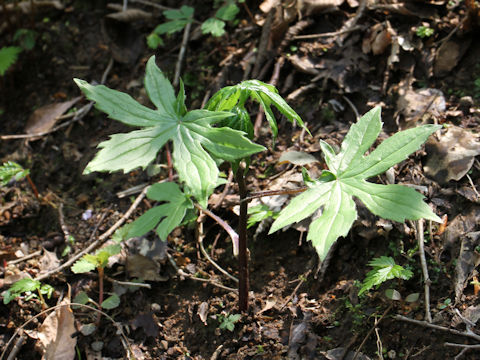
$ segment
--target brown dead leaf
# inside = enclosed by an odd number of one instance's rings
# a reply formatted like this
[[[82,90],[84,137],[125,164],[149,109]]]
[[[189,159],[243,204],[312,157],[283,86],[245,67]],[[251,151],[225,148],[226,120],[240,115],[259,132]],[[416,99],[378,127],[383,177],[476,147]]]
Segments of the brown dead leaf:
[[[37,344],[42,350],[43,353],[42,360],[67,360],[75,358],[76,337],[71,337],[76,331],[74,324],[74,316],[69,306],[62,306],[50,313],[40,327],[38,333],[38,340]],[[70,298],[66,298],[59,304],[66,305],[70,304]]]
[[[146,281],[167,281],[169,277],[162,276],[159,274],[160,268],[159,264],[153,260],[145,256],[138,254],[127,256],[126,264],[126,268],[127,272],[131,278],[138,278],[142,279]]]
[[[151,312],[145,313],[139,313],[131,323],[133,329],[135,330],[139,328],[142,328],[146,336],[154,338],[158,336],[159,328]]]
[[[200,318],[200,320],[205,324],[203,325],[207,325],[207,319],[209,308],[209,306],[207,302],[202,302],[199,307],[197,311],[197,313]]]
[[[480,155],[480,144],[478,136],[465,129],[455,126],[449,126],[446,132],[441,135],[439,141],[432,137],[427,141],[426,148],[429,157],[424,168],[426,175],[434,179],[438,182],[442,184],[446,183],[451,180],[460,180],[469,171],[473,164],[475,156]]]
[[[406,122],[412,122],[420,120],[426,114],[430,114],[438,118],[442,113],[443,114],[446,108],[446,103],[443,94],[440,90],[431,88],[413,89],[410,85],[405,87],[401,87],[398,92],[399,96],[397,102],[397,107],[400,113],[403,115]]]
[[[434,66],[433,68],[435,76],[444,76],[448,74],[453,68],[455,68],[469,47],[471,42],[469,39],[467,40],[452,39],[443,43],[438,49],[436,54]]]
[[[43,255],[40,259],[39,262],[39,266],[40,270],[39,274],[47,273],[47,272],[56,268],[60,265],[60,261],[57,256],[55,252],[51,252],[46,250],[45,249]]]
[[[58,118],[68,110],[72,106],[81,99],[81,97],[77,97],[69,101],[57,103],[46,105],[40,108],[35,110],[29,118],[25,127],[25,132],[28,134],[34,134],[46,132],[52,129],[58,120]]]
[[[392,42],[392,36],[389,30],[389,26],[385,23],[379,23],[372,26],[367,33],[362,42],[362,49],[363,53],[367,54],[371,52],[375,55],[383,54],[387,48]]]
[[[460,301],[463,294],[463,291],[467,284],[472,272],[480,263],[480,255],[475,250],[478,245],[478,240],[480,240],[480,231],[468,233],[461,237],[461,246],[455,270],[456,275],[455,280],[455,292],[456,304]]]
[[[125,11],[122,11],[106,15],[106,17],[117,20],[118,21],[127,23],[132,22],[139,20],[148,20],[152,18],[153,14],[142,10],[133,8],[130,8]]]
[[[274,298],[269,298],[271,299],[267,299],[266,304],[264,306],[256,315],[259,315],[271,309],[275,306],[277,302]]]

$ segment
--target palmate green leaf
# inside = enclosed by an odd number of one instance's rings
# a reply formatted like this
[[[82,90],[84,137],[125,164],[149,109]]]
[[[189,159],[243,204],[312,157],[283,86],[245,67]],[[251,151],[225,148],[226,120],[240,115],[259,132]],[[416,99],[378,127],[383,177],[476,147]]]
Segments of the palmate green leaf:
[[[101,308],[106,309],[112,309],[118,307],[120,303],[120,298],[117,294],[113,294],[104,300],[101,304]]]
[[[149,210],[129,225],[129,230],[127,238],[141,236],[152,230],[156,227],[156,231],[161,240],[166,241],[168,234],[181,224],[188,210],[193,208],[193,203],[180,189],[177,184],[170,182],[153,184],[147,192],[147,197],[152,200],[166,202]]]
[[[29,170],[24,168],[20,165],[12,161],[7,162],[0,166],[0,186],[6,186],[13,178],[17,181],[29,175]]]
[[[74,80],[89,99],[95,101],[98,109],[108,114],[110,118],[120,121],[128,125],[143,127],[129,133],[112,135],[110,139],[99,144],[100,150],[86,168],[84,172],[103,171],[111,172],[121,170],[128,172],[138,167],[145,168],[155,159],[157,154],[167,141],[173,141],[173,164],[178,172],[179,178],[202,205],[206,207],[207,199],[217,184],[219,171],[211,153],[217,158],[230,161],[247,157],[266,148],[251,142],[243,132],[224,127],[220,128],[211,126],[229,117],[233,116],[232,112],[201,110],[186,111],[183,83],[180,84],[180,90],[176,98],[172,85],[155,64],[155,57],[150,57],[146,67],[145,86],[147,93],[157,110],[150,109],[140,104],[127,94],[110,89],[102,85],[93,86],[82,80]]]
[[[202,34],[210,34],[216,37],[219,37],[225,34],[225,23],[223,20],[215,18],[210,18],[203,22],[201,26]]]
[[[173,9],[164,11],[163,13],[166,18],[171,20],[159,25],[154,29],[153,33],[160,35],[167,33],[167,34],[171,34],[180,31],[189,23],[193,21],[194,8],[185,5],[178,9]]]
[[[374,142],[381,130],[380,108],[374,108],[353,125],[345,137],[340,152],[336,154],[332,147],[324,141],[320,143],[329,171],[324,171],[318,180],[307,184],[310,188],[296,197],[282,210],[270,229],[270,234],[292,223],[300,221],[322,209],[321,215],[311,222],[307,238],[316,249],[321,259],[325,258],[332,244],[341,236],[346,236],[357,216],[356,208],[352,197],[357,198],[364,203],[371,212],[381,217],[400,222],[424,218],[439,222],[442,221],[423,200],[423,195],[410,188],[399,185],[384,185],[367,182],[366,179],[385,171],[418,149],[434,131],[441,126],[427,125],[400,132],[385,140],[369,155],[365,157],[364,154]]]
[[[237,106],[243,108],[246,100],[250,97],[258,102],[264,111],[274,137],[276,137],[278,133],[277,123],[271,107],[272,105],[291,122],[296,121],[300,126],[305,127],[303,122],[300,117],[286,102],[278,93],[278,90],[273,86],[257,80],[247,80],[236,85],[223,88],[213,95],[207,104],[206,108],[213,111],[229,111]],[[237,129],[240,127],[233,127]]]
[[[365,279],[359,292],[359,296],[366,291],[370,290],[372,287],[380,285],[386,281],[396,278],[407,280],[411,278],[413,274],[410,270],[406,269],[401,266],[396,264],[393,258],[384,256],[380,256],[382,257],[376,258],[369,262],[369,266],[371,266],[374,268],[367,275]]]

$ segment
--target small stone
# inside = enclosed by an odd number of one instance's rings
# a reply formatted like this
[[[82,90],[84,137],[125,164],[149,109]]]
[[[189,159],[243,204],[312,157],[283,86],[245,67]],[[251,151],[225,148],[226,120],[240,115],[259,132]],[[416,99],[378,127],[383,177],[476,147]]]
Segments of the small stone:
[[[157,303],[152,303],[151,305],[151,309],[153,313],[160,313],[161,311],[161,306]]]

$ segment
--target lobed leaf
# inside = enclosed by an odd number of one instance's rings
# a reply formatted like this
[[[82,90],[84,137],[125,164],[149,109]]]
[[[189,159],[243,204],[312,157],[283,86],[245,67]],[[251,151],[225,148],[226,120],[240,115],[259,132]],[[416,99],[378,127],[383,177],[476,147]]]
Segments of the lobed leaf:
[[[348,168],[360,164],[363,160],[363,155],[370,147],[374,143],[380,132],[382,127],[381,116],[381,108],[377,106],[362,116],[358,122],[352,125],[341,145],[341,149],[338,155],[336,156],[335,161],[339,175]]]
[[[86,168],[84,173],[96,171],[114,171],[121,170],[128,172],[138,167],[145,168],[155,159],[158,152],[170,139],[173,143],[173,163],[181,179],[202,205],[206,206],[207,199],[218,183],[218,169],[214,158],[231,161],[249,156],[265,148],[253,143],[245,137],[244,133],[227,128],[214,128],[213,125],[235,115],[230,112],[202,110],[187,111],[185,105],[185,95],[182,82],[177,97],[175,97],[173,88],[167,79],[155,64],[155,58],[151,57],[146,65],[145,87],[149,96],[158,110],[153,110],[141,105],[128,95],[102,86],[93,86],[82,80],[75,80],[80,88],[90,100],[96,101],[96,107],[105,112],[112,118],[130,125],[145,127],[126,134],[116,134],[99,145],[100,150]]]
[[[333,186],[327,197],[325,206],[321,216],[313,221],[310,225],[307,240],[311,241],[322,261],[325,259],[332,244],[341,236],[346,236],[357,217],[355,204],[350,196],[342,190],[339,182],[335,181]]]
[[[294,198],[287,207],[282,210],[277,220],[273,223],[269,234],[285,226],[308,217],[323,207],[323,213],[310,224],[307,240],[311,240],[321,259],[325,258],[332,244],[341,236],[346,236],[357,216],[355,205],[352,198],[354,196],[364,203],[371,212],[386,219],[402,222],[407,219],[414,220],[424,218],[439,222],[442,221],[423,200],[423,195],[410,188],[399,185],[384,185],[367,182],[366,179],[385,171],[418,149],[439,126],[427,125],[400,132],[385,140],[367,157],[362,156],[371,146],[380,132],[382,124],[380,120],[380,108],[377,107],[368,112],[355,124],[349,129],[338,155],[328,143],[321,141],[320,143],[329,171],[323,171],[320,177],[310,189]]]
[[[355,196],[363,202],[372,213],[383,218],[400,222],[404,222],[406,219],[413,220],[417,220],[423,218],[439,222],[442,221],[423,200],[423,195],[411,188],[404,186],[395,184],[385,185],[371,183],[357,178],[348,178],[342,180],[342,185],[344,190],[351,195]]]
[[[418,150],[432,133],[441,128],[441,125],[425,125],[418,127],[409,129],[397,133],[383,141],[372,153],[349,169],[342,173],[342,177],[360,177],[366,179],[384,172],[399,162],[404,160],[412,153]]]
[[[166,203],[150,209],[128,226],[129,230],[127,238],[142,236],[155,228],[161,240],[166,241],[167,237],[175,228],[181,224],[186,214],[187,210],[193,208],[193,203],[180,189],[177,184],[170,182],[153,184],[147,192],[147,198],[158,201],[166,201]]]

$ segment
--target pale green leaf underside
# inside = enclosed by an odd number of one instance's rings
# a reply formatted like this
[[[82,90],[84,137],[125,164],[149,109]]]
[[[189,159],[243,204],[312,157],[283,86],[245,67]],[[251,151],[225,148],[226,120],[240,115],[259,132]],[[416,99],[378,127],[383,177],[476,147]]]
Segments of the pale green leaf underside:
[[[423,200],[423,195],[411,188],[397,184],[385,185],[371,183],[357,178],[342,179],[342,187],[348,193],[356,197],[363,202],[372,213],[383,218],[399,222],[403,222],[407,219],[412,220],[417,220],[423,218],[439,222],[441,222],[441,220]]]
[[[403,131],[397,133],[383,141],[374,151],[351,168],[340,175],[344,178],[358,176],[365,179],[375,176],[384,172],[399,162],[404,160],[412,153],[418,150],[432,133],[441,128],[441,125],[426,125],[414,128]]]
[[[96,171],[121,171],[128,172],[139,167],[144,168],[150,164],[167,141],[173,141],[173,164],[179,174],[180,180],[184,182],[194,196],[202,205],[206,206],[207,198],[218,183],[218,167],[210,153],[217,158],[230,161],[247,157],[266,148],[253,143],[245,137],[245,133],[226,128],[216,128],[211,126],[233,115],[229,112],[202,110],[194,110],[186,113],[184,102],[185,98],[182,86],[177,98],[174,94],[173,87],[155,63],[155,58],[151,57],[146,66],[145,88],[157,110],[153,110],[140,104],[128,95],[108,88],[102,85],[93,86],[82,80],[74,80],[89,99],[96,102],[96,107],[107,114],[111,118],[132,126],[139,126],[144,128],[124,134],[116,134],[99,145],[100,150],[92,161],[87,166],[85,173]]]
[[[339,237],[347,235],[353,223],[357,219],[357,214],[355,204],[351,197],[347,193],[343,192],[339,182],[335,182],[331,191],[328,199],[321,216],[314,220],[310,225],[307,239],[311,241],[317,252],[321,260],[324,260],[331,246]]]
[[[417,150],[439,126],[427,125],[400,132],[385,140],[368,157],[363,155],[374,142],[381,129],[380,108],[374,108],[353,125],[346,136],[339,153],[335,154],[334,149],[327,143],[321,140],[320,144],[329,169],[328,176],[319,178],[314,186],[293,199],[288,206],[281,211],[279,216],[272,226],[270,233],[309,216],[323,208],[322,214],[310,224],[307,240],[311,240],[321,259],[325,258],[331,246],[338,237],[347,235],[357,215],[353,196],[364,203],[371,212],[381,217],[403,223],[406,219],[415,220],[422,218],[440,222],[441,220],[423,200],[423,195],[410,188],[399,185],[384,185],[367,182],[366,179],[381,173],[403,160],[411,153]]]

